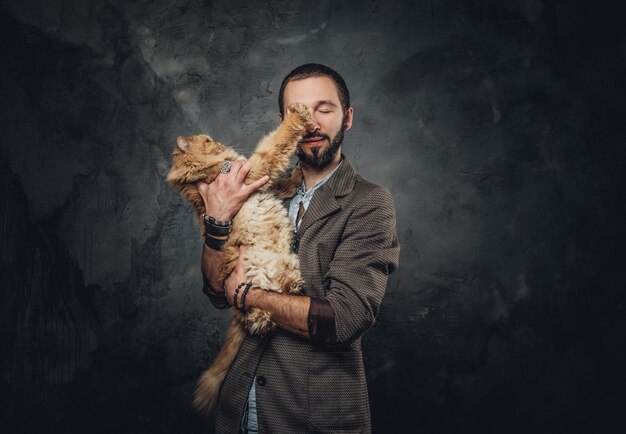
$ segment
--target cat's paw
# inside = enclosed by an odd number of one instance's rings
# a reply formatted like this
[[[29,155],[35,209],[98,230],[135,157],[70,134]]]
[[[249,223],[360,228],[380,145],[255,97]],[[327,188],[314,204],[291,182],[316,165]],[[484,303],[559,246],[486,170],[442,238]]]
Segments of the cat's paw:
[[[287,109],[288,113],[294,113],[303,114],[308,113],[308,108],[305,104],[301,103],[293,103],[289,105]]]
[[[306,105],[301,103],[293,103],[288,106],[287,111],[294,124],[295,127],[300,130],[306,130],[314,128],[312,120],[311,115]]]

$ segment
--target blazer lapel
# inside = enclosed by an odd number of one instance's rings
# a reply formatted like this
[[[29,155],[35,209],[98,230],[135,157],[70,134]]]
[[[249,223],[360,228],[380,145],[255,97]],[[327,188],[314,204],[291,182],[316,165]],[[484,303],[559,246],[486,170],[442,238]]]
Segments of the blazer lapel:
[[[337,211],[341,208],[335,199],[334,195],[326,183],[325,184],[320,187],[317,190],[314,194],[312,200],[302,218],[302,221],[299,228],[298,233],[301,236],[311,224]]]
[[[337,170],[330,179],[315,192],[311,201],[303,217],[297,235],[302,236],[308,227],[315,222],[328,216],[341,209],[341,207],[336,199],[349,193],[354,188],[354,184],[356,180],[356,175],[354,171],[343,154],[342,155],[343,164]]]

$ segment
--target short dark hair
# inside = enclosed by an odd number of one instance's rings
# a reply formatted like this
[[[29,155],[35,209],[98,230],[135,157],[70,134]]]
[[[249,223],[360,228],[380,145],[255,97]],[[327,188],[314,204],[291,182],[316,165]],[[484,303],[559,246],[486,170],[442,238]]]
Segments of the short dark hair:
[[[278,96],[279,110],[282,118],[284,111],[284,91],[287,84],[291,81],[299,80],[313,77],[326,76],[333,80],[337,88],[339,97],[344,115],[350,107],[350,97],[349,92],[344,80],[341,75],[331,68],[321,64],[311,63],[299,66],[291,71],[282,81]]]

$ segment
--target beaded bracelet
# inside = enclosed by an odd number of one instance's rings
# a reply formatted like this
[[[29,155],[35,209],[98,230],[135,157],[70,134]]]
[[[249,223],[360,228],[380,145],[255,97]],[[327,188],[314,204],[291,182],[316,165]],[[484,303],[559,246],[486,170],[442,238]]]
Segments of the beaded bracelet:
[[[245,307],[245,299],[247,294],[249,290],[252,286],[252,282],[249,282],[245,284],[245,287],[242,293],[241,300],[241,304],[240,311],[245,312],[246,312]]]
[[[241,282],[236,288],[234,292],[233,302],[233,306],[238,309],[238,305],[237,301],[239,289],[245,285],[247,284],[245,282]]]

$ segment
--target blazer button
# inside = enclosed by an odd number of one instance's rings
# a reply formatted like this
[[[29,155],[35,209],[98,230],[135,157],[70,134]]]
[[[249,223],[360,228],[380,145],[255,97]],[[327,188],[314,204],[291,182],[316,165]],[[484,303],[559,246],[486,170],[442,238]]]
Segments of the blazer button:
[[[257,377],[257,384],[261,386],[264,386],[266,383],[266,378],[264,376],[260,375],[258,376]]]

